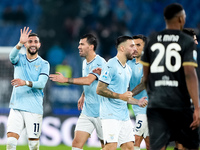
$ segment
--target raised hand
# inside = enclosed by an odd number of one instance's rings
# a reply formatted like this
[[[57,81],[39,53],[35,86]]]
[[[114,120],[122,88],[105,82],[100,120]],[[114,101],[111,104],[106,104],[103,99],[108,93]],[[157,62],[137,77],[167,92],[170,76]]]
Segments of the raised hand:
[[[50,80],[62,83],[66,83],[67,82],[67,78],[64,77],[60,72],[56,72],[56,74],[51,74],[49,75],[50,79]]]
[[[28,40],[28,38],[29,34],[33,31],[28,29],[30,28],[28,27],[24,27],[23,31],[21,28],[20,32],[21,34],[20,39],[20,43],[25,44]]]

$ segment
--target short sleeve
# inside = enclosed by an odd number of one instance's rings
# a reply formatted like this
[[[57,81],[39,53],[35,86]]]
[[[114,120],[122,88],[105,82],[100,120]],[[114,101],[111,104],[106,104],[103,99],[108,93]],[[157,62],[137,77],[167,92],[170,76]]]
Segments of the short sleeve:
[[[98,68],[102,68],[102,64],[96,64],[95,62],[94,66],[93,64],[90,70],[89,74],[92,74],[95,75],[98,79],[100,75],[96,73],[93,72],[94,69]]]
[[[192,39],[187,45],[187,46],[183,52],[183,57],[182,55],[183,59],[183,66],[188,65],[192,66],[197,67],[197,54],[196,45]]]
[[[49,76],[50,68],[50,66],[48,62],[46,61],[44,61],[41,71],[40,75],[45,75]]]
[[[103,67],[101,75],[99,80],[107,84],[111,84],[110,83],[114,74],[114,70],[115,70],[113,66],[112,67],[111,63],[108,63],[104,66],[106,67]]]

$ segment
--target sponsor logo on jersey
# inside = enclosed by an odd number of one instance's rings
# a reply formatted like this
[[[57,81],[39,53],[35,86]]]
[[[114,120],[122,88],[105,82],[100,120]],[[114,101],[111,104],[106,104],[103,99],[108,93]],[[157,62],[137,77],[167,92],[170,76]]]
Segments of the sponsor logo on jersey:
[[[107,80],[109,72],[107,70],[105,73],[104,71],[103,78],[106,78]]]
[[[162,78],[162,80],[156,80],[155,83],[155,87],[164,86],[177,87],[178,87],[178,81],[174,80],[169,80],[171,79],[167,76],[165,74]]]

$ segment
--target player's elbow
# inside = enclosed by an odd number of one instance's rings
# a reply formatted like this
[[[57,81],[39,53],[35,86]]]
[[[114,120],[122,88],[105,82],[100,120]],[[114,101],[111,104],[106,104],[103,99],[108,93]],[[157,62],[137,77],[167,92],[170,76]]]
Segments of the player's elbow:
[[[16,63],[15,62],[15,58],[10,56],[9,55],[9,59],[12,64]]]
[[[93,80],[89,80],[89,78],[85,84],[86,85],[90,86],[92,84]]]
[[[45,88],[46,83],[40,82],[33,82],[33,84],[32,88],[43,89]]]
[[[40,85],[41,89],[44,89],[46,84],[45,83],[41,83],[41,87]]]
[[[185,79],[188,80],[192,79],[197,78],[196,71],[194,67],[192,66],[184,66]]]
[[[14,58],[10,56],[9,55],[9,59],[11,62],[14,61]]]
[[[99,95],[101,95],[101,91],[99,87],[97,85],[96,93]]]
[[[90,86],[92,83],[93,82],[87,82],[86,85]]]

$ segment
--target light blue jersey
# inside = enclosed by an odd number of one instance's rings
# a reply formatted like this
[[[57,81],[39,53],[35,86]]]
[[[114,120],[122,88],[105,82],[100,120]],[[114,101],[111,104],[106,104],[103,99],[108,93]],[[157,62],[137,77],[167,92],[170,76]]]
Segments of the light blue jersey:
[[[89,73],[90,74],[94,74],[97,78],[97,80],[95,80],[89,85],[84,85],[83,87],[84,89],[85,99],[82,112],[84,114],[87,116],[92,117],[99,117],[100,100],[100,96],[98,94],[97,96],[96,90],[99,77],[99,75],[95,73],[93,73],[93,70],[98,67],[101,68],[105,65],[106,61],[101,57],[98,55],[96,55],[96,56],[91,62],[87,63],[86,59],[83,61],[82,74],[83,77],[87,77]]]
[[[132,72],[130,68],[126,63],[125,67],[124,68],[116,56],[115,58],[110,59],[107,64],[103,69],[99,80],[109,85],[108,86],[107,88],[112,91],[117,93],[122,94],[126,92],[128,88]],[[129,114],[128,108],[127,106],[127,102],[120,99],[116,99],[104,97],[101,97],[100,114],[100,118],[103,119],[114,119],[119,120],[126,121],[130,119]]]
[[[18,78],[23,80],[32,81],[33,85],[33,87],[32,88],[25,85],[26,86],[13,87],[12,95],[11,96],[10,105],[9,107],[13,109],[21,110],[33,113],[39,114],[43,114],[43,89],[48,79],[50,67],[48,62],[44,60],[39,56],[36,59],[32,60],[28,60],[26,56],[26,54],[22,54],[14,47],[10,54],[10,59],[14,66],[14,79]]]
[[[130,60],[126,63],[131,67],[132,71],[132,74],[130,82],[130,91],[132,91],[137,85],[141,83],[141,80],[143,76],[143,65],[139,63],[138,62],[137,64],[135,59],[131,60]],[[133,110],[136,116],[139,114],[146,114],[147,105],[145,108],[144,106],[144,108],[137,105],[132,105]],[[147,94],[146,90],[144,90],[135,96],[134,97],[134,98],[140,100],[138,99],[142,99],[141,98],[146,96],[147,98]],[[147,100],[148,102],[148,99]]]

